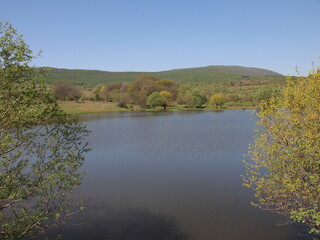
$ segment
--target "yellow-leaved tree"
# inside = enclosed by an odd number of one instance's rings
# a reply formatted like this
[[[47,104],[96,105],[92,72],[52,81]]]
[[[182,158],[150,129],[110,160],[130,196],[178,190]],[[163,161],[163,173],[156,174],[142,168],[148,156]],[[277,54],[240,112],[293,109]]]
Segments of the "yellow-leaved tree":
[[[303,77],[289,78],[281,96],[277,99],[273,98],[266,102],[261,102],[261,108],[257,113],[259,129],[254,144],[250,146],[248,155],[252,160],[244,161],[247,169],[245,176],[243,176],[245,186],[253,189],[258,200],[254,205],[287,216],[294,221],[304,223],[310,227],[310,232],[320,237],[320,68],[312,70],[308,77]]]

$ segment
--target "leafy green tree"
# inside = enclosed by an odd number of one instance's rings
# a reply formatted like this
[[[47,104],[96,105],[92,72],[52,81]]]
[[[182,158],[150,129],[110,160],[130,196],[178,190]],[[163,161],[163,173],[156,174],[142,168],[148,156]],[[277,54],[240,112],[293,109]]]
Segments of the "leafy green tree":
[[[268,101],[269,99],[273,97],[277,97],[279,94],[276,89],[274,89],[270,87],[266,87],[259,89],[259,90],[256,95],[255,97],[258,102],[264,101]]]
[[[177,98],[177,103],[180,104],[187,104],[188,101],[191,96],[191,91],[192,93],[191,86],[189,85],[184,85],[179,88],[179,92]]]
[[[166,87],[170,87],[176,85],[174,81],[169,79],[161,79],[155,82],[158,84]]]
[[[171,93],[172,93],[172,100],[177,98],[179,91],[178,92],[179,86],[179,85],[172,80],[168,79],[162,79],[160,80],[155,82],[159,85],[164,87],[163,88],[162,92],[163,91],[167,91]]]
[[[161,96],[159,92],[153,92],[152,94],[147,97],[147,105],[153,108],[158,107],[156,106],[160,106],[162,105],[162,101]]]
[[[173,97],[172,93],[171,93],[167,91],[162,91],[159,93],[161,97],[161,106],[165,107],[164,108],[164,109],[171,104]]]
[[[52,93],[44,84],[39,81],[40,72],[35,68],[28,65],[34,56],[28,46],[10,23],[0,23],[0,239],[7,240],[16,240],[32,238],[46,229],[54,226],[64,220],[68,215],[72,214],[70,194],[80,182],[81,175],[77,170],[83,164],[84,152],[88,150],[83,141],[88,132],[83,124],[69,121],[64,113],[60,110]]]
[[[219,107],[220,109],[223,105],[225,100],[224,99],[224,95],[220,93],[216,93],[218,94],[214,94],[211,96],[209,101],[211,105],[216,107],[217,108]]]
[[[134,82],[126,86],[126,89],[129,93],[134,103],[144,108],[147,104],[147,99],[152,93],[157,92],[167,91],[167,92],[171,93],[172,97],[171,101],[173,100],[172,99],[177,97],[178,93],[178,87],[180,87],[171,80],[165,79],[161,79],[148,75],[142,75],[134,80]]]
[[[185,95],[187,96],[187,101],[186,103],[188,107],[197,108],[201,108],[206,102],[207,101],[206,98],[197,91],[194,91],[189,94]]]
[[[249,154],[251,161],[244,161],[247,169],[244,179],[244,185],[253,189],[258,200],[254,205],[284,215],[289,216],[292,220],[306,224],[310,227],[310,231],[320,238],[320,69],[316,69],[307,77],[302,77],[288,80],[282,96],[278,99],[272,98],[269,101],[261,102],[261,110],[257,112],[258,122],[258,134],[253,145],[249,148]]]

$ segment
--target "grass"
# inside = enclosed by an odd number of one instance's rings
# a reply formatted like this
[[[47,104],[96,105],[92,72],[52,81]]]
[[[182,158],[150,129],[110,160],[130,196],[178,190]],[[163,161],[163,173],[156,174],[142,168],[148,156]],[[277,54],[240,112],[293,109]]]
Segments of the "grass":
[[[108,102],[88,101],[83,102],[65,101],[60,101],[59,104],[60,106],[66,113],[71,114],[77,114],[94,113],[115,112],[119,112],[128,111],[128,109],[118,107],[115,103]]]
[[[187,108],[183,105],[176,105],[170,106],[165,109],[161,107],[151,108],[147,108],[145,109],[137,107],[127,108],[121,108],[116,105],[116,103],[99,101],[101,102],[93,101],[76,102],[72,101],[60,101],[59,104],[62,109],[68,114],[74,115],[79,114],[98,113],[119,112],[148,111],[152,112],[171,111],[198,111],[217,110],[240,109],[250,109],[255,107],[249,104],[241,105],[226,105],[222,108],[214,108],[210,106],[206,106],[202,108]]]
[[[118,112],[142,111],[175,111],[183,110],[183,106],[173,106],[169,107],[165,110],[161,107],[153,108],[148,108],[144,109],[137,107],[127,108],[123,108],[119,107],[116,103],[111,102],[97,101],[85,101],[81,102],[69,101],[59,101],[59,104],[62,109],[68,114],[78,114],[97,113]]]

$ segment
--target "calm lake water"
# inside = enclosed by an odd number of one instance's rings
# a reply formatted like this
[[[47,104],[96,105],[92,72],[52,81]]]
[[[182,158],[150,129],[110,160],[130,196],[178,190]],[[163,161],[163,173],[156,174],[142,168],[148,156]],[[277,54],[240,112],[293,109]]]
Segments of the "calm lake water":
[[[275,226],[286,219],[253,207],[248,203],[253,200],[251,191],[243,187],[240,175],[245,171],[241,161],[253,139],[255,124],[248,111],[233,110],[221,112],[185,112],[127,113],[84,115],[83,119],[92,133],[88,140],[92,151],[87,155],[83,169],[86,173],[77,195],[86,201],[87,207],[71,224],[59,229],[67,240],[95,239],[118,240],[239,240],[280,240],[311,239],[306,236],[300,236],[299,233],[306,234],[302,227],[297,225]]]

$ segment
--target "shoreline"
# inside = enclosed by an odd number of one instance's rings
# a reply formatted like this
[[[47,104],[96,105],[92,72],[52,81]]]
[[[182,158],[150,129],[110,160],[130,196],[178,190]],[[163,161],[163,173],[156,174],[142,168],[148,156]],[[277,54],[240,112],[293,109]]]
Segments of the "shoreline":
[[[256,109],[256,106],[225,106],[221,108],[215,108],[206,106],[202,108],[187,108],[181,105],[176,105],[168,107],[165,109],[159,107],[155,109],[153,108],[139,108],[135,107],[129,108],[122,108],[118,107],[115,103],[105,102],[89,101],[81,102],[63,101],[59,101],[59,106],[69,115],[91,114],[106,113],[130,112],[160,112],[183,111],[214,111],[237,110],[243,110]]]

